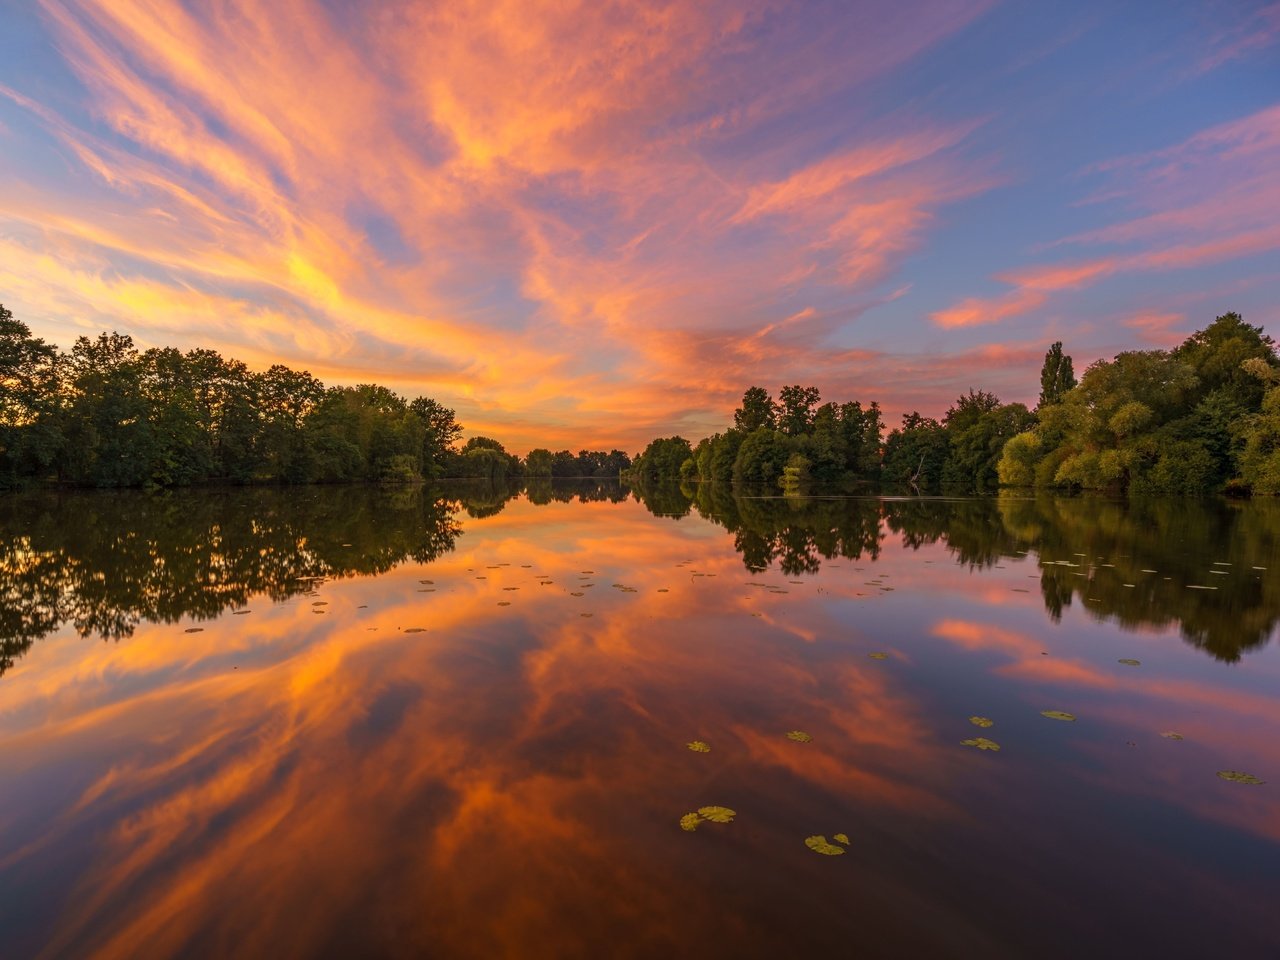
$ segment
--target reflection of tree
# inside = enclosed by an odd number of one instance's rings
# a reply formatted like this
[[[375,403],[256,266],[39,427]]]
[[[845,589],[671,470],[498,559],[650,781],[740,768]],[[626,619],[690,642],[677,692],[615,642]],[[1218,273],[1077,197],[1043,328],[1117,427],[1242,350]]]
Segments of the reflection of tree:
[[[140,622],[174,622],[182,617],[211,618],[259,593],[278,601],[310,589],[311,578],[381,573],[409,558],[425,563],[450,550],[460,531],[454,512],[468,503],[466,490],[448,499],[432,488],[341,487],[283,491],[271,489],[184,492],[158,496],[107,493],[39,494],[0,498],[0,665],[1,674],[36,640],[70,622],[80,634],[116,639],[130,635]]]
[[[945,499],[923,498],[908,498],[884,502],[886,519],[890,529],[902,536],[904,546],[916,548],[943,540],[960,562],[972,568],[988,568],[1025,546],[1001,524],[995,499],[987,498]]]
[[[822,558],[877,556],[881,539],[879,502],[871,499],[811,499],[778,497],[770,492],[706,483],[697,485],[694,504],[700,515],[723,526],[734,535],[735,545],[749,571],[763,571],[777,558],[782,572],[793,575],[818,571]]]
[[[543,505],[554,502],[567,503],[576,500],[580,502],[622,502],[632,494],[629,486],[615,479],[595,478],[569,478],[531,477],[524,482],[525,495],[532,504]]]
[[[1094,617],[1113,619],[1126,628],[1177,626],[1186,640],[1221,660],[1237,660],[1244,651],[1263,646],[1280,619],[1280,501],[1114,500],[1075,497],[925,498],[786,498],[740,486],[705,483],[682,489],[700,515],[729,531],[748,571],[759,572],[777,562],[782,573],[794,575],[818,570],[822,559],[879,555],[882,521],[909,549],[940,542],[970,568],[990,568],[1005,559],[1037,554],[1042,562],[1041,591],[1046,610],[1056,622],[1077,598]],[[670,501],[643,492],[639,498],[656,513],[679,514]],[[1188,589],[1188,585],[1209,586],[1214,590]],[[1060,566],[1052,561],[1066,561],[1080,566]]]
[[[691,498],[688,487],[672,480],[649,480],[635,486],[633,490],[634,496],[652,513],[658,516],[677,518],[686,516],[691,510]]]
[[[1132,500],[1038,497],[1032,500],[1000,498],[999,508],[1005,526],[1036,547],[1042,561],[1078,562],[1079,568],[1048,564],[1042,568],[1041,587],[1047,609],[1056,620],[1077,595],[1086,610],[1095,617],[1113,619],[1127,628],[1177,626],[1185,640],[1221,660],[1237,661],[1243,652],[1263,646],[1280,620],[1280,579],[1276,575],[1276,557],[1280,555],[1280,502],[1263,499],[1244,501],[1173,499]],[[1188,585],[1214,587],[1210,590],[1190,589]]]

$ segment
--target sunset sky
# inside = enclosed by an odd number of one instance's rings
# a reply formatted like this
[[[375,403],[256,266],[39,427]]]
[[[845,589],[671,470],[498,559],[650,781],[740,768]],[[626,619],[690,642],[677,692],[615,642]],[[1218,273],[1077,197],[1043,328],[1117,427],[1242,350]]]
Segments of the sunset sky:
[[[1078,367],[1121,350],[1169,345],[1228,309],[1280,333],[1280,3],[1218,2],[665,2],[303,2],[299,0],[0,0],[0,300],[39,335],[67,347],[77,336],[115,328],[144,345],[210,346],[259,368],[283,362],[335,383],[379,382],[452,405],[469,433],[487,433],[521,454],[533,446],[640,449],[654,435],[702,436],[723,428],[747,385],[817,384],[825,399],[880,400],[891,424],[911,408],[935,416],[970,385],[1031,404],[1045,347],[1060,338]]]

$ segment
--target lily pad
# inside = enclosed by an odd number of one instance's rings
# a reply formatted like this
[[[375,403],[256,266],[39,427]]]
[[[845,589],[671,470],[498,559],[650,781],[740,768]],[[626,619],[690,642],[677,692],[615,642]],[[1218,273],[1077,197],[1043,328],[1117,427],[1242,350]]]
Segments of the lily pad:
[[[843,833],[837,833],[832,837],[835,841],[841,844],[848,845],[850,842],[849,837]]]
[[[806,838],[804,842],[807,847],[817,853],[831,856],[844,854],[847,851],[842,847],[829,843],[823,835],[816,835]]]
[[[1232,782],[1255,785],[1264,783],[1266,782],[1250,774],[1239,771],[1224,770],[1217,772],[1217,776],[1222,779]]]
[[[980,716],[972,716],[968,719],[973,725],[984,728],[990,727],[994,725],[994,721],[988,718]]]
[[[183,631],[186,633],[192,633],[203,632],[203,628],[195,627],[193,628],[188,628]]]
[[[697,740],[685,744],[690,751],[701,753],[708,753],[711,749],[710,745],[703,741]]]
[[[888,658],[888,654],[883,652],[873,652],[868,654],[869,658],[877,660],[884,660]]]
[[[512,604],[508,601],[500,601],[496,604],[501,607],[509,606]]]
[[[785,736],[790,740],[801,743],[807,743],[812,741],[812,736],[803,731],[797,730],[786,732]]]
[[[1041,715],[1047,718],[1064,721],[1074,721],[1077,719],[1075,715],[1062,711],[1052,710],[1041,711]]]
[[[1164,738],[1172,740],[1183,740],[1184,736],[1173,731],[1166,731],[1159,734]]]
[[[688,832],[694,832],[703,819],[696,813],[687,813],[681,817],[679,822],[681,829]]]
[[[419,633],[426,632],[426,628],[413,627],[415,628],[406,628],[403,632],[407,634],[414,634]]]
[[[1001,749],[999,744],[985,737],[978,737],[976,738],[962,740],[960,744],[975,747],[980,750],[997,752]]]
[[[736,815],[736,811],[726,807],[720,806],[705,806],[698,809],[698,814],[708,821],[718,823],[728,823],[733,821]]]
[[[1140,660],[1129,658],[1120,658],[1117,663],[1130,666],[1137,666],[1141,665]]]

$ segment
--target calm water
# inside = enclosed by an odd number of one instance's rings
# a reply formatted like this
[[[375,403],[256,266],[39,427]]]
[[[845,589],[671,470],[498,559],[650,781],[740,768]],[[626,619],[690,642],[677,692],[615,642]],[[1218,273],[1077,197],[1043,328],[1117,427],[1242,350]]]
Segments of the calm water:
[[[517,492],[476,487],[5,496],[0,502],[0,953],[5,957],[670,957],[1169,957],[1280,956],[1280,655],[1280,502],[1128,504],[1090,499],[759,499],[709,487],[635,495],[621,487],[543,485]],[[737,812],[731,823],[713,822],[684,816],[714,805]],[[845,853],[822,856],[804,842],[816,835]],[[1268,783],[1228,782],[1218,771],[1241,771]],[[962,744],[982,736],[1000,751]]]

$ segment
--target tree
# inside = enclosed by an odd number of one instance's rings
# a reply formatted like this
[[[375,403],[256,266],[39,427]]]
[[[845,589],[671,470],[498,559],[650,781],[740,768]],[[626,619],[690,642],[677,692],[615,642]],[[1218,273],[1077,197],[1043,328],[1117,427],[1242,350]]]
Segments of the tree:
[[[692,456],[692,449],[687,440],[677,435],[669,438],[659,438],[652,441],[634,463],[633,470],[640,478],[649,480],[662,479],[675,479],[679,477],[681,465]]]
[[[775,416],[775,406],[768,392],[764,388],[752,386],[744,392],[742,404],[734,413],[734,424],[737,429],[749,433],[762,426],[773,429],[776,423]]]
[[[419,397],[410,402],[409,409],[422,421],[424,429],[421,459],[423,476],[435,478],[443,475],[454,452],[454,445],[460,437],[463,427],[456,420],[455,411],[440,404],[431,398]]]
[[[1061,402],[1063,396],[1076,385],[1071,357],[1063,354],[1062,341],[1053,344],[1045,356],[1041,374],[1041,391],[1038,406],[1043,407]]]
[[[529,477],[552,477],[553,454],[545,448],[535,448],[528,453],[525,459],[524,468],[525,475]]]
[[[742,483],[777,484],[781,479],[790,457],[796,450],[788,437],[782,433],[765,427],[759,427],[743,440],[733,467],[733,481]]]
[[[14,482],[20,477],[48,469],[57,455],[61,437],[53,421],[57,408],[57,352],[54,347],[33,336],[25,324],[15,319],[11,312],[0,303],[0,486]]]
[[[780,393],[777,423],[778,429],[789,436],[796,436],[809,432],[813,424],[814,409],[820,399],[819,390],[815,387],[803,387],[795,385],[783,387]]]

